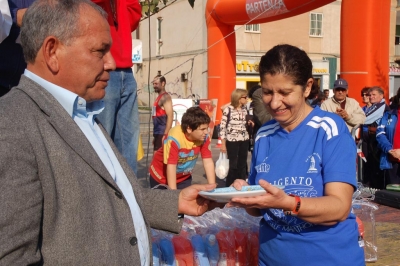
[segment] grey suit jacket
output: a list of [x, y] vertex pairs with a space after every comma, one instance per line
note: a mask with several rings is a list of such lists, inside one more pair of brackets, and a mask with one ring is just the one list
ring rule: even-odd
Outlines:
[[[24, 265], [33, 264], [64, 265], [140, 265], [139, 253], [129, 206], [122, 193], [111, 177], [89, 142], [78, 126], [51, 94], [27, 77], [22, 76], [20, 84], [0, 100], [0, 265]], [[140, 187], [132, 170], [103, 130], [131, 183], [137, 200], [148, 226], [173, 232], [179, 232], [182, 222], [178, 220], [178, 191], [165, 191], [146, 189]]]

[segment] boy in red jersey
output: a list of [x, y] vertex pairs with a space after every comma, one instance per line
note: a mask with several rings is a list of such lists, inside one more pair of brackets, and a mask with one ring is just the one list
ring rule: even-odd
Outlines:
[[[150, 187], [154, 187], [160, 184], [168, 185], [172, 189], [182, 189], [190, 185], [192, 180], [191, 174], [198, 158], [198, 155], [201, 154], [206, 175], [209, 184], [215, 184], [215, 178], [214, 163], [212, 157], [210, 143], [210, 138], [208, 134], [208, 128], [210, 121], [209, 117], [200, 107], [190, 107], [183, 116], [181, 124], [174, 127], [170, 130], [163, 144], [163, 148], [158, 150], [155, 154], [149, 169], [150, 175]], [[159, 188], [163, 188], [161, 185]]]

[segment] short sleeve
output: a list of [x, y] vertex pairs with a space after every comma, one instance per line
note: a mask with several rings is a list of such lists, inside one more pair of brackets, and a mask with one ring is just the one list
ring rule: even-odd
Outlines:
[[167, 140], [163, 148], [164, 153], [164, 157], [163, 160], [164, 164], [176, 164], [178, 163], [179, 155], [179, 150], [178, 146], [174, 140], [172, 139], [167, 139]]
[[354, 187], [356, 187], [356, 157], [357, 153], [354, 139], [352, 138], [350, 134], [347, 130], [347, 128], [343, 127], [340, 133], [336, 136], [326, 141], [325, 146], [323, 152], [323, 156], [322, 160], [323, 164], [323, 179], [324, 184], [331, 182], [342, 182], [350, 184]]
[[201, 156], [203, 159], [208, 158], [212, 158], [211, 148], [210, 144], [210, 138], [208, 134], [206, 137], [206, 141], [204, 143], [201, 147], [200, 153], [201, 151]]

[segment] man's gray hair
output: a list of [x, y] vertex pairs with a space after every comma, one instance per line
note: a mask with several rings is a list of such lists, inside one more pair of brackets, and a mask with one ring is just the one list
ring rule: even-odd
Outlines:
[[376, 91], [380, 94], [384, 95], [384, 91], [381, 87], [377, 86], [375, 86], [371, 87], [368, 91], [369, 93], [373, 91]]
[[53, 36], [60, 40], [63, 44], [68, 45], [73, 41], [75, 37], [79, 36], [81, 28], [79, 27], [80, 9], [81, 5], [86, 5], [96, 10], [105, 18], [107, 18], [107, 14], [102, 8], [88, 0], [36, 0], [27, 10], [23, 18], [21, 30], [21, 43], [26, 62], [30, 63], [34, 62], [38, 52], [47, 36]]

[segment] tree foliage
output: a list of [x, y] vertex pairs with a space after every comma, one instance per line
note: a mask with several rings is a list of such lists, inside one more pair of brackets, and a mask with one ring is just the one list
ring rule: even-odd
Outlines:
[[[162, 2], [164, 6], [162, 9], [166, 7], [167, 7], [168, 4], [177, 1], [175, 0], [142, 0], [144, 1], [140, 1], [140, 3], [142, 7], [142, 15], [145, 19], [146, 18], [154, 14], [159, 12], [160, 10], [159, 6], [160, 2]], [[194, 6], [195, 0], [188, 0], [189, 5], [193, 8], [194, 8]]]

